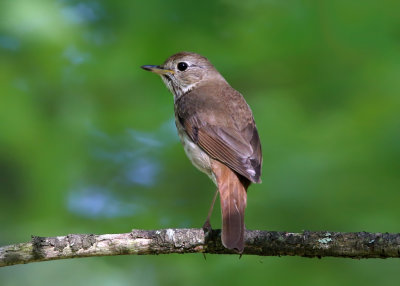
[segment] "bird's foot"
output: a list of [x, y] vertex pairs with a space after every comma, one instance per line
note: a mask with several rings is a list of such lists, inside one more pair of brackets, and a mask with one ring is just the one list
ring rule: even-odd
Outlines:
[[212, 229], [209, 219], [207, 219], [203, 225], [202, 228], [206, 234], [211, 232], [212, 230]]

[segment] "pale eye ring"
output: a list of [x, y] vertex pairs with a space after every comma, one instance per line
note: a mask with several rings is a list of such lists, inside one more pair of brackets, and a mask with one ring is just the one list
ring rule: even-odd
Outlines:
[[188, 68], [188, 64], [185, 62], [179, 62], [177, 65], [177, 69], [180, 71], [184, 71]]

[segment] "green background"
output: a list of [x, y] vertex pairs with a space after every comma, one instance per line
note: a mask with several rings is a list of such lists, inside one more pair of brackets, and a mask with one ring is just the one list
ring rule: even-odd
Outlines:
[[[400, 168], [400, 1], [226, 1], [143, 1], [1, 0], [0, 5], [0, 245], [29, 241], [30, 235], [53, 236], [74, 233], [112, 233], [129, 232], [132, 228], [154, 229], [172, 227], [200, 227], [204, 221], [215, 188], [210, 180], [191, 166], [180, 145], [174, 126], [172, 97], [158, 77], [139, 68], [143, 64], [160, 64], [170, 55], [180, 51], [193, 51], [207, 56], [231, 84], [244, 95], [254, 113], [263, 147], [264, 161], [261, 185], [252, 185], [249, 191], [246, 224], [249, 229], [275, 230], [297, 232], [303, 230], [399, 232]], [[248, 285], [394, 285], [398, 280], [400, 260], [356, 260], [327, 258], [275, 257], [225, 256], [193, 254], [185, 255], [105, 257], [36, 263], [0, 269], [0, 285]], [[212, 221], [214, 227], [220, 227], [219, 209], [215, 209]]]

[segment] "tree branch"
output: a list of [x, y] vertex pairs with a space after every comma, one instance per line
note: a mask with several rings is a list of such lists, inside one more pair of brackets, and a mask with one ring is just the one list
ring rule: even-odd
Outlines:
[[[11, 245], [0, 247], [0, 267], [42, 261], [95, 256], [128, 255], [137, 255], [185, 253], [235, 254], [235, 252], [224, 248], [221, 243], [220, 230], [213, 230], [205, 234], [202, 229], [164, 229], [160, 230], [133, 230], [129, 233], [96, 235], [92, 234], [71, 234], [66, 236], [48, 237], [33, 236], [30, 242]], [[247, 230], [245, 235], [246, 241], [246, 246], [243, 254], [265, 256], [286, 256], [320, 257], [367, 258], [400, 258], [400, 234], [358, 232], [357, 233], [323, 232], [305, 231], [301, 233], [278, 232], [272, 231]]]

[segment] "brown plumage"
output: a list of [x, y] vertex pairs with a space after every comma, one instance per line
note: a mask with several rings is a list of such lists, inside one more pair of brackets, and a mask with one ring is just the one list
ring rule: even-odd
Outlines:
[[176, 100], [175, 109], [177, 116], [185, 131], [194, 143], [198, 144], [207, 154], [223, 163], [252, 182], [260, 183], [261, 167], [261, 147], [258, 134], [251, 111], [241, 94], [232, 88], [225, 82], [218, 82], [199, 86]]
[[220, 196], [222, 215], [222, 241], [225, 247], [236, 250], [241, 254], [244, 248], [244, 214], [247, 198], [247, 189], [251, 182], [260, 183], [262, 156], [260, 141], [251, 110], [241, 94], [232, 88], [207, 59], [199, 55], [192, 53], [183, 52], [172, 56], [161, 66], [143, 66], [144, 69], [152, 71], [162, 75], [163, 80], [174, 95], [175, 116], [177, 128], [186, 153], [194, 166], [209, 176], [217, 186]]
[[230, 249], [235, 249], [240, 253], [242, 253], [244, 248], [244, 233], [245, 229], [244, 218], [244, 213], [247, 202], [247, 197], [246, 188], [239, 179], [236, 173], [229, 168], [215, 159], [212, 164], [212, 169], [216, 177], [220, 197], [222, 216], [222, 242], [224, 246]]

